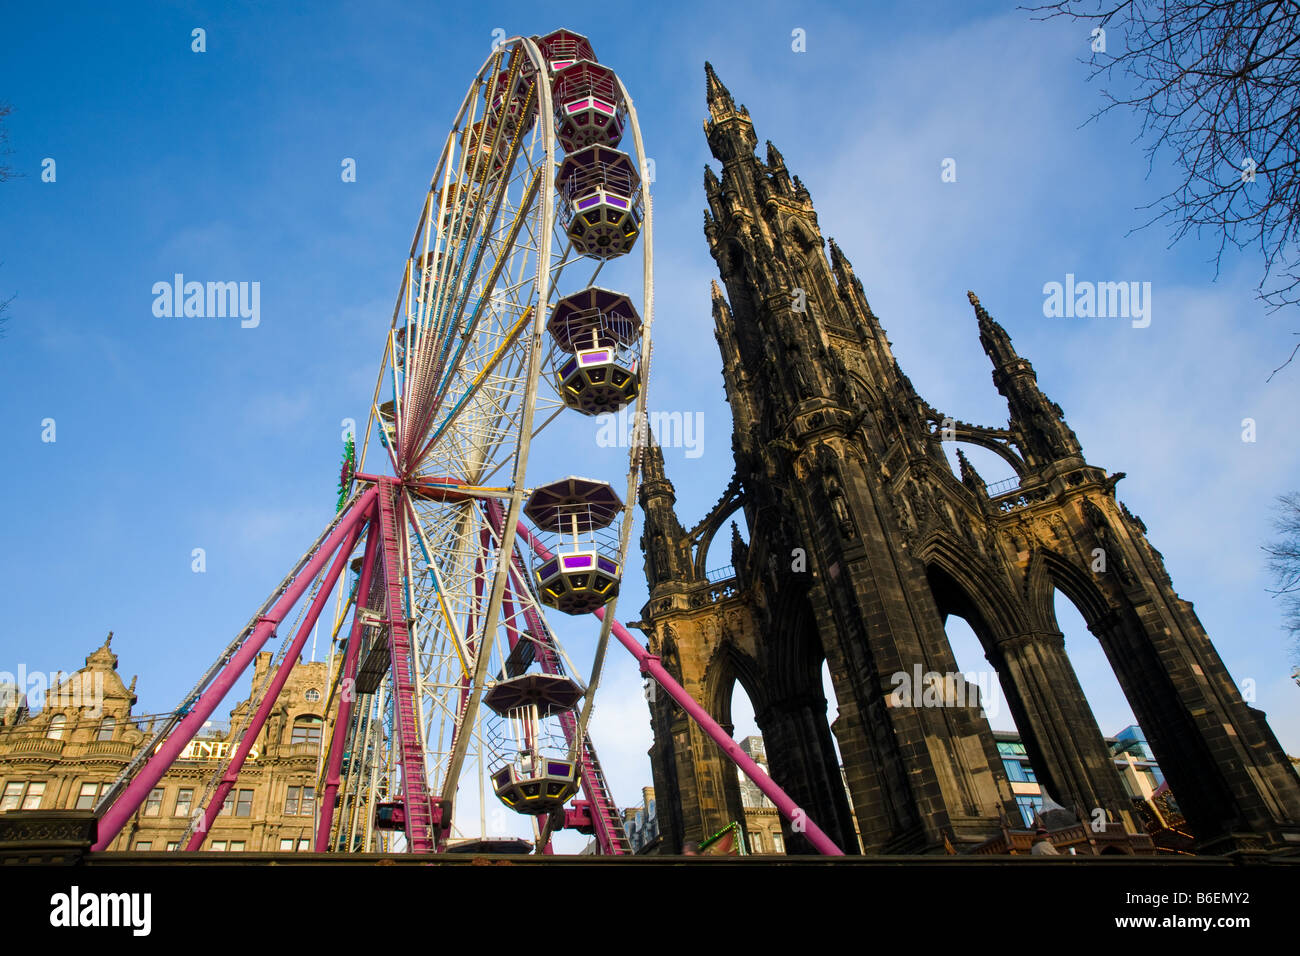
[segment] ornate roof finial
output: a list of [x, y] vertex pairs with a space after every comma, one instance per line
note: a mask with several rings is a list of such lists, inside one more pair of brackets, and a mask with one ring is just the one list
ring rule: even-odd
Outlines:
[[117, 667], [117, 655], [112, 652], [111, 647], [111, 641], [114, 633], [110, 631], [104, 643], [85, 658], [85, 662], [86, 666], [91, 666], [92, 664], [103, 663], [114, 669]]
[[959, 462], [960, 477], [963, 484], [987, 495], [986, 484], [959, 446], [955, 451]]
[[978, 322], [980, 341], [986, 353], [994, 363], [995, 368], [1019, 362], [1019, 357], [1015, 352], [1009, 336], [1003, 327], [997, 323], [982, 305], [977, 295], [971, 291], [967, 291], [968, 299], [974, 308]]
[[643, 482], [661, 481], [666, 479], [662, 450], [652, 430], [647, 429], [646, 442], [643, 461]]
[[710, 62], [705, 61], [707, 102], [712, 113], [715, 106], [720, 108], [720, 111], [735, 112], [735, 105], [731, 95], [725, 86], [720, 80]]
[[832, 268], [851, 271], [852, 267], [842, 250], [838, 245], [834, 238], [828, 238], [828, 244]]

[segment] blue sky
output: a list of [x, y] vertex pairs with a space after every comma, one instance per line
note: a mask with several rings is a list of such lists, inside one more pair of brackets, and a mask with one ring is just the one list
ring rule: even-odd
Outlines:
[[[1099, 104], [1098, 85], [1086, 82], [1087, 28], [1034, 21], [1008, 3], [938, 3], [920, 18], [911, 4], [754, 4], [742, 18], [715, 4], [494, 6], [472, 14], [414, 4], [277, 6], [191, 4], [12, 8], [0, 39], [0, 97], [12, 103], [10, 164], [24, 176], [0, 186], [0, 298], [16, 294], [0, 353], [0, 433], [7, 518], [0, 556], [0, 671], [72, 669], [112, 629], [124, 676], [138, 674], [141, 712], [170, 710], [331, 516], [343, 418], [364, 416], [414, 221], [447, 128], [497, 29], [532, 35], [564, 25], [587, 34], [634, 95], [655, 173], [656, 323], [651, 406], [704, 415], [702, 455], [666, 452], [687, 527], [712, 506], [730, 474], [730, 428], [709, 312], [708, 282], [716, 273], [701, 231], [705, 58], [812, 192], [822, 228], [850, 257], [904, 369], [931, 404], [957, 418], [997, 425], [1006, 422], [964, 293], [974, 288], [1062, 407], [1092, 463], [1127, 473], [1118, 494], [1145, 521], [1181, 595], [1192, 603], [1236, 680], [1249, 679], [1284, 748], [1300, 751], [1300, 694], [1287, 676], [1294, 662], [1264, 568], [1273, 497], [1297, 488], [1294, 430], [1300, 368], [1264, 381], [1291, 345], [1292, 314], [1269, 315], [1253, 296], [1260, 265], [1251, 255], [1228, 255], [1216, 280], [1211, 237], [1170, 247], [1168, 229], [1133, 230], [1172, 181], [1159, 160], [1150, 175], [1130, 115], [1084, 124]], [[592, 731], [619, 801], [630, 805], [650, 778], [648, 720], [634, 663], [615, 651], [597, 705]], [[154, 317], [152, 286], [180, 272], [193, 279], [260, 282], [261, 323]], [[1043, 285], [1065, 278], [1152, 283], [1152, 323], [1043, 316]], [[1112, 734], [1131, 720], [1097, 644], [1067, 604], [1061, 625], [1103, 729]], [[618, 474], [594, 441], [544, 468]], [[634, 554], [618, 617], [634, 620], [646, 594]], [[973, 639], [951, 626], [964, 668], [984, 665]], [[1008, 477], [1004, 466], [973, 454], [987, 481]], [[340, 181], [342, 158], [356, 159], [357, 182]], [[193, 548], [206, 549], [207, 573], [191, 573]], [[207, 53], [190, 51], [193, 28], [206, 29]], [[940, 181], [943, 159], [956, 160], [957, 182]], [[56, 182], [41, 182], [44, 158], [56, 160]], [[806, 31], [806, 53], [791, 51], [793, 29]], [[1256, 420], [1257, 441], [1241, 441], [1245, 417]], [[56, 420], [56, 442], [41, 441], [45, 418]]]

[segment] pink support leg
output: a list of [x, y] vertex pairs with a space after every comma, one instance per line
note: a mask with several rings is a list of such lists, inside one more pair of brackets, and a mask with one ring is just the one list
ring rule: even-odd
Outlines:
[[354, 609], [353, 625], [348, 638], [340, 693], [341, 697], [331, 738], [324, 791], [318, 803], [319, 819], [314, 848], [316, 852], [328, 851], [335, 801], [339, 789], [342, 760], [351, 715], [363, 622], [361, 612], [368, 602], [376, 559], [382, 548], [376, 496]]
[[[675, 681], [656, 656], [649, 654], [631, 634], [617, 621], [612, 621], [612, 630], [614, 635], [640, 663], [642, 672], [652, 677], [723, 750], [776, 806], [783, 816], [802, 832], [817, 850], [824, 855], [844, 855], [840, 849], [807, 815], [731, 738], [704, 709]], [[542, 560], [549, 560], [554, 556], [520, 521], [518, 531]], [[592, 612], [603, 621], [606, 609], [600, 608]]]
[[374, 505], [376, 492], [371, 489], [366, 491], [302, 570], [287, 591], [259, 623], [230, 661], [195, 702], [190, 711], [141, 768], [120, 796], [98, 821], [98, 839], [92, 848], [97, 851], [106, 849], [132, 815], [237, 681], [275, 629], [296, 603], [329, 558]]
[[296, 635], [264, 695], [261, 703], [224, 773], [221, 781], [204, 811], [203, 821], [193, 834], [185, 847], [187, 851], [199, 850], [226, 798], [236, 781], [246, 759], [263, 727], [324, 608], [337, 580], [358, 540], [363, 529], [361, 524], [357, 523], [340, 549]]

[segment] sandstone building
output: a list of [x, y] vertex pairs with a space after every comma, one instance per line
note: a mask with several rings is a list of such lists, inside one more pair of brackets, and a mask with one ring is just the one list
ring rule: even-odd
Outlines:
[[[128, 687], [117, 673], [118, 657], [111, 649], [112, 635], [85, 659], [85, 666], [48, 690], [39, 711], [30, 714], [21, 695], [10, 693], [0, 712], [0, 810], [91, 810], [146, 741], [162, 715], [134, 716], [135, 680]], [[294, 669], [235, 786], [201, 849], [232, 852], [308, 850], [311, 846], [320, 750], [325, 733], [324, 698], [327, 692], [326, 663], [299, 663]], [[230, 724], [206, 726], [184, 751], [108, 849], [165, 852], [182, 840], [216, 770], [237, 744], [236, 732], [250, 705], [245, 699], [232, 711]], [[258, 655], [251, 686], [261, 687], [271, 663], [270, 653]]]

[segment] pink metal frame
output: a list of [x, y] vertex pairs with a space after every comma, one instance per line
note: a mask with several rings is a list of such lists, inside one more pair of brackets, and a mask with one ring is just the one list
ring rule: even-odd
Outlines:
[[[771, 799], [783, 816], [803, 832], [811, 844], [823, 855], [844, 855], [839, 847], [807, 815], [734, 741], [708, 713], [675, 681], [656, 656], [645, 650], [618, 621], [613, 621], [611, 629], [615, 636], [640, 663], [642, 672], [652, 677], [720, 747], [723, 751], [759, 788], [764, 795]], [[520, 521], [517, 531], [542, 560], [550, 560], [554, 555]], [[599, 608], [593, 612], [603, 622], [606, 609]]]
[[202, 694], [176, 728], [144, 764], [119, 797], [100, 819], [94, 850], [104, 850], [111, 842], [227, 694], [330, 557], [365, 518], [375, 503], [376, 490], [368, 489], [354, 505], [266, 616], [259, 621], [245, 642]]
[[[330, 746], [315, 843], [316, 851], [327, 851], [341, 775], [343, 753], [352, 712], [363, 619], [359, 611], [369, 600], [376, 562], [385, 549], [385, 532], [395, 516], [381, 521], [379, 494], [391, 494], [396, 481], [387, 477], [362, 493], [286, 590], [155, 753], [151, 756], [100, 820], [95, 850], [105, 850], [229, 691], [332, 556], [336, 555], [299, 629], [204, 812], [203, 823], [186, 845], [187, 851], [199, 848], [241, 769], [349, 557], [364, 531], [369, 528], [358, 588], [357, 604], [343, 665], [343, 682]], [[615, 620], [611, 632], [639, 663], [642, 671], [654, 679], [823, 855], [842, 855], [842, 851], [732, 739], [647, 650]], [[595, 773], [594, 754], [587, 745], [582, 748], [583, 778], [602, 852], [619, 853], [606, 794], [586, 786], [588, 777]], [[418, 853], [438, 849], [432, 826], [442, 822], [429, 806], [429, 818], [413, 829], [408, 812], [408, 845]], [[424, 781], [423, 757], [403, 740], [402, 752], [403, 778]], [[385, 594], [396, 600], [399, 569], [390, 554], [384, 562]], [[517, 532], [544, 561], [554, 555], [520, 522]], [[519, 555], [512, 555], [510, 580], [511, 606], [515, 590], [526, 587]], [[527, 624], [541, 637], [549, 633], [538, 615], [526, 609]], [[556, 667], [553, 653], [539, 643], [542, 668]], [[488, 504], [489, 520], [500, 522], [499, 510]], [[512, 649], [519, 636], [508, 628], [507, 633]], [[603, 621], [605, 609], [593, 612]], [[566, 735], [577, 729], [565, 726]]]
[[[346, 733], [351, 717], [355, 681], [364, 622], [360, 610], [368, 603], [375, 562], [381, 548], [379, 522], [375, 521], [372, 513], [359, 581], [352, 628], [348, 638], [343, 666], [343, 677], [339, 693], [340, 699], [334, 730], [330, 739], [330, 750], [326, 765], [325, 786], [318, 802], [318, 825], [314, 846], [315, 852], [325, 852], [329, 846], [329, 837], [340, 780]], [[377, 497], [373, 508], [378, 509]]]
[[260, 733], [283, 688], [343, 569], [363, 530], [362, 523], [354, 524], [347, 539], [339, 551], [271, 683], [267, 688], [260, 705], [228, 765], [218, 786], [204, 811], [202, 823], [192, 835], [185, 849], [190, 851], [199, 850], [227, 795], [235, 783], [249, 753]]

